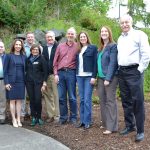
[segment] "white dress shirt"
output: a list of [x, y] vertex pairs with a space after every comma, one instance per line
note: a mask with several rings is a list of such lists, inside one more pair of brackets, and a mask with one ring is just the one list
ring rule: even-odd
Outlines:
[[53, 45], [46, 45], [48, 46], [48, 50], [49, 58], [50, 60], [51, 52]]
[[128, 33], [124, 34], [124, 33], [119, 37], [118, 42], [117, 49], [118, 47], [118, 65], [121, 66], [128, 66], [132, 65], [139, 64], [138, 69], [141, 73], [147, 68], [150, 60], [150, 48], [147, 35], [142, 31], [138, 30], [131, 29]]

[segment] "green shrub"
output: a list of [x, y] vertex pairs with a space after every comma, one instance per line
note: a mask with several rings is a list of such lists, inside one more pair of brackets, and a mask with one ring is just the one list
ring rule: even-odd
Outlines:
[[34, 24], [38, 24], [44, 21], [45, 19], [44, 11], [47, 5], [46, 0], [38, 1], [40, 0], [28, 0], [24, 1], [20, 0], [9, 0], [5, 1], [1, 1], [0, 8], [0, 24], [8, 27], [13, 31], [17, 33], [18, 33], [24, 29], [25, 28], [29, 27], [31, 22]]

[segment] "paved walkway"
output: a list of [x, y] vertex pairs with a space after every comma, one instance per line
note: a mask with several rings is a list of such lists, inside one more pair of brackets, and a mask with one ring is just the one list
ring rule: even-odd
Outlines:
[[70, 150], [69, 148], [57, 141], [49, 137], [36, 132], [34, 132], [30, 130], [22, 128], [14, 128], [13, 126], [7, 125], [0, 125], [0, 150]]

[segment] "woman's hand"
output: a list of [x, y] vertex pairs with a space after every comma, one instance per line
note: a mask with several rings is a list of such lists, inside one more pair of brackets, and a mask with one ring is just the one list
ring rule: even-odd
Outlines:
[[11, 88], [11, 85], [10, 84], [6, 84], [5, 87], [9, 92]]
[[96, 79], [95, 78], [91, 78], [90, 84], [91, 83], [93, 86], [95, 83]]
[[104, 83], [105, 86], [107, 86], [111, 83], [109, 81], [105, 80]]

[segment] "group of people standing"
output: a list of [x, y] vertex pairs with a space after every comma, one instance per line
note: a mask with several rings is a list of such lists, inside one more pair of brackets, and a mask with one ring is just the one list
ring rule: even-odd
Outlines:
[[[25, 98], [25, 84], [30, 101], [31, 117], [32, 115], [31, 125], [33, 126], [37, 124], [43, 125], [43, 121], [41, 117], [42, 105], [42, 94], [45, 102], [47, 117], [47, 122], [51, 122], [59, 118], [58, 124], [63, 124], [69, 122], [78, 128], [82, 127], [86, 130], [90, 128], [92, 124], [92, 94], [95, 83], [97, 79], [98, 89], [98, 94], [100, 99], [101, 113], [101, 124], [100, 128], [104, 129], [103, 134], [107, 135], [118, 131], [118, 113], [116, 97], [116, 92], [118, 83], [119, 81], [120, 92], [124, 111], [125, 127], [120, 133], [121, 135], [125, 135], [133, 131], [137, 131], [135, 141], [140, 141], [144, 139], [144, 120], [145, 116], [144, 109], [143, 79], [143, 72], [148, 66], [150, 58], [150, 49], [147, 36], [144, 32], [132, 29], [132, 17], [128, 15], [125, 15], [119, 19], [122, 32], [117, 44], [113, 40], [112, 33], [109, 27], [104, 26], [100, 29], [99, 40], [100, 45], [99, 48], [91, 43], [89, 35], [83, 31], [76, 36], [76, 30], [72, 27], [68, 29], [66, 35], [67, 41], [59, 44], [55, 41], [55, 33], [49, 30], [46, 34], [47, 45], [43, 47], [37, 44], [32, 44], [29, 51], [25, 53], [24, 46], [22, 40], [16, 39], [13, 44], [9, 55], [4, 54], [4, 46], [3, 42], [0, 42], [0, 65], [4, 67], [0, 69], [0, 86], [4, 84], [6, 88], [6, 97], [10, 102], [10, 109], [12, 117], [12, 122], [14, 127], [23, 126], [20, 119], [21, 111], [21, 103]], [[80, 121], [77, 125], [77, 109], [76, 86], [76, 82], [80, 100]], [[0, 105], [0, 117], [4, 112]], [[0, 119], [1, 123], [5, 120], [5, 116]], [[2, 94], [4, 97], [4, 88], [1, 89]], [[68, 105], [67, 99], [70, 101]]]

